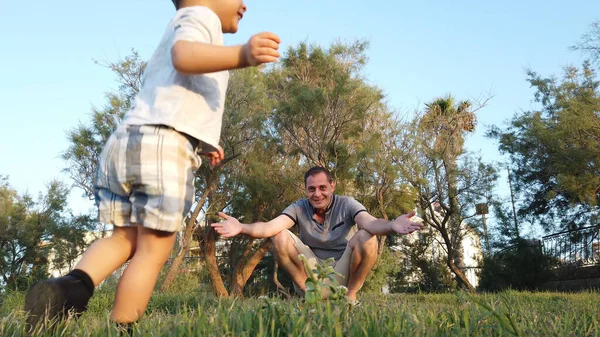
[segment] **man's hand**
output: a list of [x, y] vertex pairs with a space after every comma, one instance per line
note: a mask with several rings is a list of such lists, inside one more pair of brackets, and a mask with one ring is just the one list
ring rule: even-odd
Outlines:
[[252, 36], [249, 40], [243, 47], [243, 53], [246, 63], [250, 66], [256, 66], [265, 63], [276, 62], [280, 55], [278, 51], [280, 40], [278, 36], [269, 32], [263, 32]]
[[237, 219], [226, 214], [222, 212], [218, 212], [218, 215], [225, 220], [224, 222], [214, 223], [211, 224], [211, 227], [215, 229], [218, 234], [226, 238], [230, 238], [236, 236], [241, 233], [242, 229], [242, 225]]
[[394, 232], [401, 234], [409, 234], [415, 231], [422, 229], [423, 225], [422, 223], [414, 222], [410, 220], [413, 216], [417, 215], [415, 211], [410, 212], [412, 213], [405, 214], [397, 218], [393, 221], [391, 226]]
[[218, 146], [218, 147], [217, 151], [209, 152], [205, 153], [201, 153], [199, 154], [208, 157], [211, 166], [214, 167], [221, 162], [224, 158], [224, 152], [221, 146]]

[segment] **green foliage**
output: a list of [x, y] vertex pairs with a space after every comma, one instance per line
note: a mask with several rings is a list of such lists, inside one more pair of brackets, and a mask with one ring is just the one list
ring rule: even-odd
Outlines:
[[[339, 42], [324, 48], [303, 43], [290, 48], [280, 63], [270, 67], [249, 68], [231, 71], [220, 142], [225, 151], [226, 159], [216, 169], [203, 164], [197, 174], [197, 201], [203, 192], [210, 194], [202, 212], [211, 218], [216, 211], [223, 210], [245, 222], [267, 221], [279, 215], [283, 208], [303, 196], [302, 173], [312, 165], [322, 165], [332, 169], [337, 180], [337, 193], [347, 193], [364, 201], [367, 207], [383, 217], [399, 215], [411, 208], [415, 197], [409, 193], [398, 171], [404, 153], [398, 145], [403, 130], [385, 104], [381, 90], [366, 81], [363, 74], [368, 44], [362, 40], [346, 44]], [[89, 123], [83, 124], [68, 133], [70, 145], [63, 157], [67, 162], [67, 169], [77, 186], [81, 187], [89, 198], [93, 198], [93, 178], [98, 157], [107, 138], [129, 108], [141, 84], [145, 64], [134, 50], [132, 55], [118, 61], [104, 64], [116, 75], [119, 90], [107, 95], [107, 104], [100, 109], [94, 109]], [[239, 236], [227, 243], [220, 262], [223, 276], [234, 277], [254, 255], [260, 242]], [[196, 232], [196, 239], [203, 240], [210, 236]], [[397, 161], [390, 161], [392, 155]]]
[[517, 240], [519, 236], [518, 229], [519, 224], [515, 225], [513, 210], [509, 207], [511, 201], [508, 199], [503, 200], [493, 200], [490, 204], [493, 216], [495, 220], [493, 226], [490, 231], [490, 243], [493, 248], [502, 249], [508, 246], [516, 244]]
[[419, 259], [416, 264], [420, 270], [420, 278], [417, 284], [419, 291], [438, 293], [441, 292], [447, 292], [456, 289], [456, 282], [449, 270], [446, 264], [442, 261], [437, 260]]
[[426, 133], [428, 138], [424, 141], [430, 142], [428, 148], [431, 152], [431, 155], [445, 161], [447, 165], [455, 161], [458, 156], [464, 152], [464, 137], [466, 133], [474, 132], [476, 121], [476, 117], [471, 101], [466, 101], [456, 102], [453, 96], [447, 95], [448, 96], [438, 98], [429, 103], [425, 104], [425, 112], [419, 122], [419, 130]]
[[571, 50], [577, 50], [581, 51], [590, 56], [590, 60], [596, 64], [596, 65], [600, 65], [600, 20], [596, 20], [590, 24], [590, 30], [582, 35], [580, 41], [575, 45], [570, 47]]
[[[246, 223], [269, 220], [279, 215], [282, 209], [300, 197], [298, 186], [299, 182], [296, 177], [300, 175], [297, 164], [282, 153], [273, 136], [270, 126], [272, 103], [267, 94], [267, 86], [263, 68], [247, 68], [240, 70], [232, 71], [225, 106], [221, 143], [226, 155], [225, 161], [215, 169], [205, 166], [198, 173], [198, 186], [201, 194], [210, 188], [211, 192], [206, 209], [212, 212], [222, 210]], [[234, 285], [244, 287], [245, 283], [240, 275], [250, 259], [257, 254], [265, 254], [259, 249], [263, 241], [243, 236], [239, 236], [224, 242], [221, 253], [228, 258], [219, 260], [221, 275], [225, 278], [224, 285]]]
[[557, 261], [553, 258], [544, 254], [539, 243], [533, 243], [527, 240], [519, 239], [517, 244], [497, 253], [494, 255], [488, 255], [484, 257], [483, 266], [480, 276], [479, 288], [484, 291], [499, 291], [507, 289], [524, 290], [535, 290], [539, 288], [552, 277], [552, 268], [556, 266]]
[[491, 305], [487, 303], [483, 300], [474, 296], [468, 296], [471, 301], [479, 305], [490, 312], [498, 321], [502, 329], [512, 335], [520, 337], [524, 335], [513, 317], [509, 312], [505, 313], [502, 309], [496, 309]]
[[119, 88], [117, 92], [112, 91], [106, 94], [107, 103], [100, 109], [94, 108], [87, 124], [81, 123], [76, 127], [67, 131], [68, 149], [60, 156], [67, 164], [64, 170], [73, 180], [77, 187], [81, 188], [90, 200], [94, 199], [93, 180], [96, 175], [96, 166], [103, 147], [109, 137], [121, 121], [124, 115], [131, 106], [134, 97], [139, 91], [141, 85], [146, 62], [142, 61], [138, 53], [134, 50], [131, 55], [121, 60], [104, 64], [104, 66], [112, 70], [117, 77]]
[[360, 291], [360, 294], [371, 293], [381, 293], [383, 288], [387, 285], [394, 282], [394, 276], [399, 272], [402, 267], [401, 261], [403, 260], [400, 252], [394, 251], [384, 245], [382, 253], [379, 257], [374, 267], [368, 275]]
[[464, 139], [468, 134], [473, 132], [476, 124], [476, 111], [485, 106], [485, 102], [476, 105], [468, 101], [457, 101], [451, 94], [433, 100], [425, 105], [425, 109], [410, 122], [405, 138], [410, 160], [401, 163], [402, 174], [416, 192], [418, 203], [419, 215], [427, 226], [436, 232], [439, 240], [443, 245], [446, 256], [444, 260], [461, 285], [473, 290], [472, 286], [461, 270], [464, 265], [463, 237], [468, 233], [470, 224], [466, 220], [475, 214], [475, 203], [488, 202], [491, 197], [491, 191], [498, 176], [492, 164], [487, 163], [471, 154], [464, 148]]
[[554, 222], [561, 219], [563, 228], [572, 223], [579, 225], [588, 224], [591, 217], [599, 212], [600, 200], [600, 116], [600, 91], [596, 73], [586, 61], [580, 69], [573, 67], [566, 67], [562, 78], [543, 77], [532, 71], [528, 71], [528, 81], [536, 91], [534, 95], [535, 101], [540, 104], [539, 110], [527, 111], [514, 115], [506, 129], [491, 127], [487, 136], [498, 140], [500, 151], [509, 155], [516, 191], [521, 194], [522, 204], [519, 210], [520, 216], [539, 222], [548, 229], [553, 229]]
[[55, 269], [71, 265], [87, 244], [84, 237], [86, 231], [93, 227], [93, 223], [88, 216], [74, 216], [67, 208], [67, 199], [69, 188], [56, 180], [49, 184], [46, 194], [40, 194], [36, 202], [28, 195], [20, 195], [9, 185], [7, 177], [0, 177], [0, 289], [26, 289], [30, 283], [38, 279], [47, 277], [47, 269], [50, 263]]
[[[196, 290], [187, 289], [183, 293], [155, 294], [149, 304], [148, 311], [135, 327], [136, 336], [156, 337], [161, 336], [177, 337], [210, 336], [373, 336], [472, 336], [476, 337], [499, 336], [597, 336], [600, 332], [600, 321], [597, 311], [600, 295], [594, 292], [574, 294], [556, 293], [536, 293], [509, 291], [500, 293], [468, 296], [464, 294], [410, 294], [362, 297], [360, 306], [351, 308], [342, 302], [326, 301], [308, 305], [299, 299], [285, 300], [278, 298], [218, 299], [210, 294]], [[48, 331], [35, 336], [120, 336], [108, 317], [112, 302], [113, 293], [101, 291], [95, 294], [90, 303], [90, 310], [79, 319], [59, 324], [57, 334]], [[0, 294], [0, 335], [9, 337], [24, 336], [24, 318], [21, 311], [24, 296], [20, 294], [9, 294], [10, 299], [3, 301]]]
[[[432, 230], [424, 230], [419, 233], [419, 240], [410, 240], [404, 237], [392, 238], [390, 245], [396, 247], [400, 250], [393, 256], [401, 256], [395, 259], [404, 261], [403, 266], [395, 266], [393, 275], [390, 279], [390, 293], [417, 292], [434, 292], [439, 293], [451, 291], [457, 289], [457, 284], [446, 264], [447, 255], [442, 250], [435, 253], [432, 247], [436, 242], [437, 233]], [[437, 246], [439, 250], [442, 247]]]
[[[362, 201], [371, 213], [381, 218], [394, 218], [414, 208], [415, 201], [423, 199], [423, 181], [440, 182], [430, 200], [454, 200], [444, 196], [444, 179], [432, 179], [435, 172], [421, 170], [430, 165], [415, 159], [417, 146], [410, 146], [411, 132], [424, 132], [436, 139], [438, 151], [442, 143], [452, 140], [454, 147], [462, 148], [462, 132], [473, 131], [475, 109], [467, 102], [455, 103], [451, 97], [440, 99], [427, 106], [428, 114], [421, 129], [401, 122], [386, 105], [382, 91], [367, 82], [363, 73], [368, 42], [357, 41], [350, 43], [334, 43], [325, 48], [304, 43], [289, 48], [279, 64], [264, 68], [250, 68], [232, 71], [225, 106], [221, 143], [227, 157], [216, 169], [204, 164], [197, 173], [198, 201], [202, 193], [208, 194], [207, 204], [201, 206], [209, 219], [216, 211], [223, 210], [245, 222], [266, 221], [275, 217], [290, 203], [303, 196], [302, 173], [313, 164], [331, 168], [337, 180], [336, 193], [352, 195]], [[130, 57], [105, 65], [117, 75], [119, 91], [108, 96], [108, 103], [103, 109], [95, 110], [89, 124], [69, 132], [71, 146], [64, 155], [73, 180], [92, 198], [92, 181], [98, 156], [105, 141], [129, 107], [141, 84], [145, 64], [135, 52]], [[248, 274], [239, 277], [247, 262], [259, 251], [260, 241], [239, 237], [225, 243], [219, 263], [226, 284], [243, 286]], [[394, 264], [379, 264], [366, 286], [380, 287]], [[470, 181], [465, 180], [464, 184], [487, 180], [473, 174]], [[196, 233], [196, 239], [206, 242], [207, 233]], [[406, 169], [413, 161], [420, 165], [412, 171]], [[216, 283], [219, 278], [214, 273], [210, 275]], [[491, 174], [480, 165], [482, 174]], [[459, 179], [453, 188], [462, 187]], [[450, 166], [449, 172], [455, 172], [456, 166]], [[461, 237], [453, 232], [453, 241]], [[460, 131], [448, 134], [449, 129]], [[441, 168], [438, 161], [434, 167]]]
[[402, 166], [411, 159], [404, 145], [406, 129], [406, 125], [385, 110], [377, 112], [369, 115], [365, 124], [371, 127], [363, 134], [358, 152], [359, 161], [356, 170], [356, 176], [354, 181], [356, 198], [369, 210], [371, 214], [379, 218], [392, 219], [409, 212], [414, 209], [417, 198], [417, 192], [407, 181], [406, 177], [402, 176]]
[[380, 129], [386, 125], [378, 123], [389, 119], [381, 90], [367, 83], [362, 74], [366, 58], [365, 53], [368, 43], [361, 41], [347, 44], [333, 42], [328, 49], [319, 46], [302, 43], [294, 47], [290, 47], [283, 57], [280, 65], [269, 70], [267, 74], [267, 84], [268, 94], [274, 105], [272, 118], [273, 134], [284, 154], [302, 162], [305, 170], [312, 166], [317, 165], [330, 168], [337, 182], [336, 190], [340, 193], [351, 192], [353, 182], [359, 162], [376, 152], [377, 148], [366, 148], [366, 138], [381, 135]]
[[331, 258], [327, 259], [323, 264], [317, 263], [315, 267], [317, 269], [311, 269], [307, 260], [304, 254], [300, 254], [299, 257], [303, 264], [307, 275], [305, 298], [306, 303], [310, 304], [314, 304], [323, 299], [322, 295], [324, 289], [328, 289], [330, 296], [327, 298], [333, 301], [343, 299], [347, 292], [347, 288], [342, 285], [338, 285], [335, 275], [342, 276], [334, 270], [335, 259]]
[[[381, 91], [366, 82], [361, 74], [365, 60], [366, 43], [359, 41], [351, 44], [333, 43], [328, 49], [303, 43], [290, 48], [280, 63], [263, 71], [247, 70], [233, 72], [226, 106], [223, 137], [225, 151], [239, 156], [234, 165], [220, 168], [218, 185], [210, 201], [212, 209], [224, 209], [244, 222], [267, 221], [277, 216], [287, 205], [304, 196], [302, 173], [311, 166], [320, 165], [330, 168], [336, 177], [336, 193], [352, 195], [364, 201], [369, 209], [384, 217], [389, 213], [399, 216], [403, 209], [411, 209], [414, 196], [408, 198], [404, 188], [396, 187], [401, 181], [397, 168], [385, 155], [392, 154], [400, 159], [401, 153], [395, 143], [401, 132], [384, 103]], [[245, 238], [235, 238], [229, 247], [238, 255], [244, 251], [238, 243], [244, 244], [252, 241]], [[241, 124], [253, 115], [260, 116], [255, 123]]]

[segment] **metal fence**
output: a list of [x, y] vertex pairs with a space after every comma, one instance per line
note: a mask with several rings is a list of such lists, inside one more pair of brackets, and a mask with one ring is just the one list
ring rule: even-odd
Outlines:
[[545, 236], [542, 238], [544, 253], [558, 259], [563, 264], [579, 266], [584, 266], [598, 264], [600, 261], [600, 226], [592, 226], [566, 231]]

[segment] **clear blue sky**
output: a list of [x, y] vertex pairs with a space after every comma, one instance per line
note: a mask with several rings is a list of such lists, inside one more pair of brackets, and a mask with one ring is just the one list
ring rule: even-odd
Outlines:
[[[226, 35], [226, 44], [244, 43], [253, 33], [268, 30], [280, 35], [284, 49], [304, 40], [325, 45], [337, 39], [350, 41], [361, 37], [371, 41], [366, 75], [370, 81], [384, 90], [391, 105], [402, 113], [410, 113], [432, 99], [450, 92], [459, 99], [470, 99], [491, 91], [495, 96], [479, 114], [478, 132], [466, 142], [471, 151], [480, 151], [486, 160], [499, 160], [496, 143], [483, 137], [486, 125], [502, 124], [517, 111], [532, 109], [533, 90], [528, 86], [524, 69], [528, 67], [544, 75], [560, 74], [564, 65], [580, 65], [584, 57], [568, 50], [600, 15], [600, 1], [583, 0], [473, 1], [372, 1], [342, 0], [267, 1], [247, 0], [248, 10], [236, 35]], [[10, 183], [21, 192], [39, 193], [55, 177], [71, 183], [60, 171], [64, 166], [58, 155], [67, 148], [65, 131], [87, 120], [92, 107], [104, 105], [104, 94], [118, 87], [111, 72], [92, 60], [114, 60], [130, 54], [132, 48], [137, 49], [145, 60], [150, 57], [174, 11], [170, 0], [41, 1], [2, 1], [0, 5], [0, 27], [3, 49], [0, 55], [0, 98], [3, 121], [0, 125], [0, 174], [9, 176]], [[74, 189], [70, 201], [76, 211], [84, 210], [93, 204], [81, 201], [81, 191]], [[500, 190], [506, 192], [506, 183], [502, 180]]]

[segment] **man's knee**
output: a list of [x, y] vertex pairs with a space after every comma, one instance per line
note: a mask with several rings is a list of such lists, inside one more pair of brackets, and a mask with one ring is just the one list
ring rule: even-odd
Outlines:
[[294, 240], [288, 232], [287, 230], [283, 230], [271, 238], [271, 239], [273, 243], [273, 247], [276, 251], [289, 250], [289, 248], [294, 246]]
[[279, 266], [289, 274], [293, 276], [292, 274], [297, 273], [297, 268], [298, 258], [299, 253], [295, 245], [295, 240], [292, 236], [288, 230], [284, 230], [270, 238], [272, 239], [273, 245], [273, 252], [275, 259], [279, 264]]
[[361, 229], [355, 234], [351, 240], [350, 245], [352, 249], [358, 248], [362, 251], [369, 252], [376, 252], [378, 248], [378, 244], [377, 236], [374, 235], [365, 230]]

